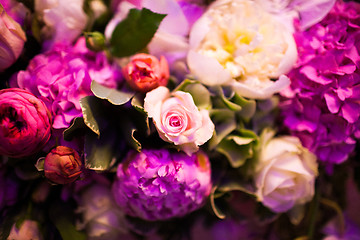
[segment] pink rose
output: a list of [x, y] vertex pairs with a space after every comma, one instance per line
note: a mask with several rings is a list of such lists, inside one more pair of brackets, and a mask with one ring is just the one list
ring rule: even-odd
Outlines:
[[14, 63], [17, 59], [21, 53], [23, 49], [24, 43], [26, 40], [26, 36], [20, 25], [5, 12], [4, 8], [0, 3], [0, 72], [3, 71]]
[[212, 136], [214, 129], [214, 125], [210, 119], [208, 111], [203, 109], [199, 111], [193, 100], [191, 94], [180, 91], [170, 93], [166, 87], [159, 87], [147, 93], [144, 102], [144, 110], [148, 113], [148, 117], [152, 118], [156, 127], [160, 137], [165, 141], [173, 143], [179, 146], [181, 150], [190, 155], [198, 150], [198, 147], [208, 141]]
[[169, 71], [168, 64], [165, 58], [161, 55], [160, 61], [155, 57], [148, 54], [141, 53], [133, 56], [128, 64], [123, 69], [123, 73], [125, 78], [130, 86], [135, 90], [143, 92], [147, 92], [160, 86], [166, 86], [168, 82], [169, 76]]
[[80, 176], [81, 172], [82, 163], [79, 154], [73, 149], [68, 147], [62, 146], [58, 146], [51, 150], [47, 155], [44, 162], [44, 167], [45, 177], [51, 181], [58, 184], [65, 184], [70, 183], [76, 180]]
[[26, 90], [15, 88], [10, 88], [6, 89], [0, 90], [0, 154], [12, 157], [22, 157], [31, 155], [41, 150], [50, 138], [51, 128], [51, 117], [46, 105], [42, 101]]

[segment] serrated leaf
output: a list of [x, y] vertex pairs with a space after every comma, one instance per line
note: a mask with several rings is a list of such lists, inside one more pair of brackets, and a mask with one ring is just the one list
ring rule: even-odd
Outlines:
[[156, 32], [161, 22], [166, 15], [162, 14], [154, 13], [148, 9], [144, 8], [140, 10], [134, 8], [130, 10], [126, 18], [117, 25], [114, 30], [110, 40], [110, 49], [112, 54], [117, 57], [124, 57], [132, 55], [141, 50], [144, 49], [151, 40]]
[[103, 133], [100, 139], [94, 134], [90, 134], [86, 135], [85, 140], [85, 168], [98, 171], [103, 171], [109, 169], [116, 159], [115, 154], [116, 149], [115, 148], [116, 138], [115, 134], [107, 133]]
[[133, 144], [131, 144], [134, 149], [139, 152], [140, 152], [142, 147], [140, 142], [135, 138], [134, 134], [136, 131], [136, 129], [132, 129], [131, 132], [131, 143]]
[[138, 94], [134, 95], [134, 96], [131, 101], [131, 105], [137, 110], [143, 113], [146, 113], [144, 109], [144, 96], [141, 94]]
[[97, 102], [96, 97], [92, 96], [88, 96], [83, 98], [79, 101], [80, 103], [84, 119], [84, 123], [95, 133], [98, 135], [100, 135], [100, 131], [98, 121], [96, 120], [96, 116], [101, 114], [97, 111]]
[[134, 95], [134, 93], [122, 92], [115, 89], [106, 87], [93, 80], [91, 84], [91, 90], [95, 96], [99, 98], [108, 100], [111, 103], [115, 105], [122, 105], [128, 102]]
[[71, 140], [77, 131], [78, 133], [79, 129], [81, 131], [85, 128], [87, 128], [86, 124], [84, 122], [84, 118], [80, 117], [78, 117], [74, 119], [72, 123], [68, 128], [63, 131], [63, 136], [64, 140], [68, 141], [72, 141]]

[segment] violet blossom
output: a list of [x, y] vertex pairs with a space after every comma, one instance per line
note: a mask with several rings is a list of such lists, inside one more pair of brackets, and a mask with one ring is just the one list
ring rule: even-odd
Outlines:
[[134, 151], [130, 152], [124, 162], [118, 166], [117, 175], [114, 183], [112, 189], [117, 204], [129, 215], [152, 221], [169, 219], [175, 217], [181, 217], [189, 213], [202, 207], [211, 190], [211, 176], [210, 163], [208, 158], [204, 153], [199, 152], [190, 156], [183, 153], [173, 153], [166, 149], [158, 150], [144, 150], [139, 153]]
[[27, 89], [46, 103], [53, 116], [53, 128], [58, 129], [67, 128], [75, 117], [81, 117], [82, 115], [79, 99], [92, 94], [90, 87], [92, 79], [105, 86], [112, 88], [118, 87], [121, 82], [121, 74], [120, 70], [117, 66], [110, 63], [103, 52], [96, 53], [86, 49], [85, 38], [80, 38], [74, 46], [64, 42], [58, 43], [50, 50], [33, 58], [25, 71], [20, 71], [17, 76], [17, 85], [21, 88]]
[[282, 114], [284, 118], [284, 124], [292, 134], [298, 136], [304, 145], [317, 155], [319, 160], [330, 164], [338, 164], [344, 162], [353, 151], [355, 147], [355, 142], [360, 136], [360, 127], [358, 123], [360, 112], [360, 23], [360, 3], [338, 1], [328, 15], [320, 22], [305, 31], [295, 32], [299, 58], [294, 68], [288, 75], [291, 80], [291, 86], [280, 93], [284, 98], [282, 102]]

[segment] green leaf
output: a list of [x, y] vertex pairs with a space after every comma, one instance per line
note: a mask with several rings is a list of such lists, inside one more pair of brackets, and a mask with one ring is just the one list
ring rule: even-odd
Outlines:
[[215, 148], [226, 136], [236, 129], [237, 126], [235, 118], [235, 114], [233, 111], [226, 109], [214, 109], [210, 111], [210, 115], [212, 120], [215, 125], [215, 130], [213, 136], [210, 140], [209, 143], [209, 147], [211, 150]]
[[190, 93], [192, 95], [195, 105], [200, 109], [210, 109], [212, 104], [211, 103], [211, 97], [210, 93], [206, 87], [198, 82], [193, 80], [185, 79], [176, 89], [175, 91], [182, 91]]
[[100, 136], [100, 131], [98, 121], [95, 119], [99, 116], [101, 116], [101, 110], [100, 112], [101, 107], [100, 107], [96, 98], [97, 97], [92, 96], [88, 96], [81, 99], [80, 98], [80, 103], [84, 119], [84, 123], [95, 133]]
[[254, 148], [258, 142], [258, 138], [256, 134], [249, 130], [244, 129], [237, 131], [237, 135], [230, 135], [225, 138], [220, 142], [216, 148], [216, 151], [220, 152], [226, 157], [233, 168], [237, 168], [243, 166], [246, 160], [254, 156]]
[[63, 240], [86, 240], [86, 234], [77, 230], [73, 222], [74, 216], [71, 216], [71, 213], [74, 212], [74, 209], [70, 208], [67, 204], [59, 201], [53, 203], [51, 208], [50, 209], [50, 214], [49, 214], [52, 221], [55, 225], [59, 232]]
[[151, 40], [156, 32], [161, 22], [166, 15], [162, 14], [155, 13], [145, 8], [140, 10], [136, 9], [130, 9], [129, 13], [126, 18], [117, 25], [111, 37], [110, 42], [110, 49], [112, 54], [117, 57], [124, 57], [132, 55], [141, 50], [144, 49]]
[[296, 205], [287, 213], [292, 224], [295, 225], [299, 225], [303, 219], [305, 215], [306, 210], [304, 205], [297, 204], [299, 205]]
[[35, 165], [36, 169], [39, 171], [44, 171], [44, 163], [45, 157], [42, 157], [38, 159]]
[[80, 131], [81, 132], [83, 132], [86, 127], [87, 129], [87, 127], [84, 122], [84, 120], [82, 117], [78, 117], [74, 119], [72, 123], [68, 128], [64, 130], [63, 135], [64, 140], [69, 141]]
[[255, 189], [253, 189], [253, 187], [248, 184], [247, 185], [243, 184], [242, 185], [240, 181], [236, 181], [232, 180], [234, 181], [227, 181], [220, 184], [217, 190], [221, 192], [222, 192], [240, 191], [246, 193], [252, 196], [255, 196]]
[[122, 92], [117, 90], [113, 88], [109, 88], [102, 85], [93, 80], [91, 84], [91, 89], [94, 95], [99, 98], [108, 100], [111, 103], [115, 105], [121, 105], [127, 103], [134, 95], [134, 93]]
[[85, 137], [85, 167], [89, 169], [99, 171], [103, 171], [108, 169], [115, 163], [116, 159], [116, 151], [119, 146], [115, 146], [116, 142], [116, 133], [108, 131], [104, 132], [100, 138], [93, 134], [87, 134]]
[[134, 96], [131, 101], [131, 105], [137, 110], [140, 112], [145, 113], [147, 112], [144, 109], [144, 98], [143, 94], [137, 94], [135, 95]]

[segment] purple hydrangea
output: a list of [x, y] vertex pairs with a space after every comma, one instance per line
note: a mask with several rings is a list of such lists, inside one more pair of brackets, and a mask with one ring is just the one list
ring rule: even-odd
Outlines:
[[190, 156], [183, 153], [174, 153], [164, 149], [162, 150], [143, 150], [139, 153], [134, 151], [130, 152], [124, 162], [118, 166], [117, 175], [112, 190], [117, 204], [129, 215], [147, 220], [163, 220], [175, 217], [181, 217], [193, 211], [202, 207], [211, 190], [211, 176], [210, 163], [208, 158], [204, 153], [199, 152]]
[[21, 88], [27, 89], [45, 102], [54, 117], [53, 122], [53, 128], [59, 129], [68, 127], [74, 118], [82, 116], [79, 100], [84, 97], [92, 94], [90, 87], [92, 79], [103, 85], [112, 88], [118, 87], [121, 80], [121, 73], [119, 68], [115, 65], [109, 63], [106, 56], [103, 52], [96, 53], [87, 49], [84, 37], [78, 39], [74, 46], [68, 43], [60, 42], [54, 45], [52, 49], [33, 58], [25, 71], [20, 71], [17, 76], [17, 85]]
[[321, 21], [305, 31], [296, 32], [295, 37], [298, 48], [299, 58], [295, 67], [288, 75], [291, 80], [291, 86], [280, 93], [284, 98], [281, 105], [285, 125], [292, 133], [300, 138], [305, 146], [317, 155], [318, 159], [330, 165], [344, 162], [354, 150], [356, 141], [360, 136], [360, 127], [359, 123], [360, 106], [360, 3], [337, 1], [330, 13]]

